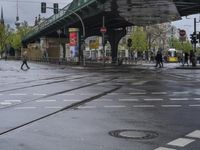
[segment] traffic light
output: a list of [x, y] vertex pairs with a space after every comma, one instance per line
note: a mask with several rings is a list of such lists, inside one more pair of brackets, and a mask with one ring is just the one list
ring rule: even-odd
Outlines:
[[59, 9], [58, 8], [58, 3], [55, 3], [53, 4], [54, 14], [57, 14]]
[[198, 35], [197, 33], [197, 38], [199, 41], [198, 42], [200, 43], [200, 31]]
[[130, 48], [132, 45], [132, 39], [129, 38], [127, 41], [127, 46]]
[[190, 35], [191, 43], [194, 44], [198, 43], [197, 40], [197, 34], [195, 33], [191, 34]]
[[41, 2], [41, 13], [46, 13], [46, 3], [45, 2]]

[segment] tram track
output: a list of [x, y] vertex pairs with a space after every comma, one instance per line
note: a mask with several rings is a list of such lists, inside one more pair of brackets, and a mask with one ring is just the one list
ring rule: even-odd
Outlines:
[[115, 80], [116, 79], [118, 78], [116, 77], [114, 77], [110, 79], [106, 79], [102, 81], [92, 83], [83, 85], [81, 86], [70, 89], [57, 92], [50, 94], [40, 97], [30, 100], [29, 100], [15, 104], [0, 108], [0, 110], [4, 110], [8, 108], [13, 108], [11, 107], [19, 106], [23, 104], [24, 104], [38, 100], [51, 97], [54, 96], [62, 94], [73, 91], [84, 88], [99, 84]]
[[71, 78], [62, 80], [49, 82], [47, 83], [43, 83], [34, 85], [26, 86], [15, 88], [8, 89], [4, 90], [0, 90], [0, 93], [12, 91], [24, 89], [35, 87], [46, 85], [55, 84], [55, 83], [59, 83], [71, 80], [82, 79], [88, 77], [93, 77], [91, 76], [81, 76], [83, 77]]
[[[52, 116], [62, 112], [65, 111], [73, 109], [78, 107], [87, 103], [95, 100], [104, 96], [117, 90], [121, 88], [121, 86], [115, 86], [115, 87], [107, 91], [91, 97], [85, 99], [78, 102], [73, 103], [62, 108], [58, 110], [42, 116], [27, 122], [21, 124], [4, 131], [0, 132], [0, 135], [3, 135], [11, 132], [21, 128], [27, 126], [31, 124], [39, 121], [43, 119], [46, 119]], [[99, 82], [97, 83], [93, 83], [93, 85], [96, 84], [100, 83]], [[82, 87], [84, 86], [80, 87], [78, 88], [84, 88]], [[111, 80], [113, 80], [112, 78]], [[86, 87], [85, 85], [84, 87]]]

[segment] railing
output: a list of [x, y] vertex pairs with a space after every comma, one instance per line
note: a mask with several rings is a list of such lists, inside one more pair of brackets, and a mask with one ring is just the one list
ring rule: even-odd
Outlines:
[[59, 14], [55, 14], [50, 17], [41, 23], [36, 26], [35, 25], [32, 29], [27, 35], [24, 39], [27, 39], [43, 30], [49, 26], [50, 26], [58, 21], [71, 15], [72, 14], [74, 14], [71, 12], [75, 12], [87, 6], [96, 1], [97, 0], [83, 0], [81, 4], [80, 2], [80, 5], [75, 5], [75, 3], [73, 3], [73, 2], [69, 4], [63, 8], [57, 13]]

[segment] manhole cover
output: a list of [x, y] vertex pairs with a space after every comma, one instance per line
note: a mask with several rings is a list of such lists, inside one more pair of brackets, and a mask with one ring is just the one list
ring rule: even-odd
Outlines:
[[157, 137], [158, 135], [159, 134], [153, 131], [141, 130], [113, 130], [115, 131], [111, 131], [108, 133], [112, 136], [120, 138], [133, 139], [139, 140], [146, 139], [152, 139]]

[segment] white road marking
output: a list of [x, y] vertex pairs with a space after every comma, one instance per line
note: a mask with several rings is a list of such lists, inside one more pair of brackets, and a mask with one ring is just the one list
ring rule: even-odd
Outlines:
[[56, 102], [56, 100], [52, 100], [54, 99], [50, 100], [36, 100], [36, 102]]
[[200, 98], [195, 98], [193, 99], [199, 101], [200, 99]]
[[148, 94], [144, 92], [140, 92], [134, 93], [136, 92], [131, 92], [128, 94], [133, 95], [143, 95]]
[[96, 99], [98, 100], [93, 100], [96, 101], [114, 101], [111, 99]]
[[57, 106], [46, 106], [43, 108], [48, 109], [61, 109], [63, 107]]
[[125, 108], [127, 106], [121, 105], [113, 105], [109, 106], [104, 106], [104, 108]]
[[163, 101], [163, 99], [144, 99], [144, 101]]
[[177, 150], [175, 149], [162, 147], [160, 147], [153, 150]]
[[200, 107], [200, 104], [195, 104], [193, 105], [189, 105], [189, 107]]
[[184, 138], [179, 138], [175, 140], [168, 143], [167, 145], [175, 146], [182, 147], [183, 147], [195, 141], [195, 140]]
[[138, 101], [140, 100], [136, 99], [119, 99], [119, 101], [127, 102]]
[[33, 96], [46, 96], [48, 94], [40, 93], [34, 93]]
[[163, 107], [168, 108], [172, 107], [171, 108], [175, 107], [173, 108], [178, 107], [182, 107], [182, 105], [161, 105]]
[[68, 100], [66, 99], [62, 101], [67, 102], [78, 102], [82, 100], [74, 100], [76, 99], [72, 100], [73, 99], [69, 100], [71, 99]]
[[134, 108], [151, 108], [155, 107], [155, 105], [133, 105]]
[[7, 102], [0, 102], [0, 105], [11, 105], [13, 103]]
[[189, 94], [189, 91], [184, 91], [182, 92], [172, 92], [175, 94]]
[[89, 109], [96, 108], [96, 106], [80, 106], [77, 108], [82, 109]]
[[171, 101], [185, 101], [189, 100], [189, 98], [170, 98]]
[[109, 93], [106, 95], [120, 95], [122, 93]]
[[152, 92], [152, 94], [157, 95], [166, 95], [168, 93], [166, 92]]
[[13, 96], [24, 96], [28, 94], [25, 93], [14, 93], [9, 95]]
[[195, 130], [197, 131], [194, 131], [186, 135], [186, 137], [195, 138], [199, 138], [200, 140], [200, 130]]
[[17, 107], [13, 109], [19, 110], [32, 109], [36, 109], [36, 107]]

